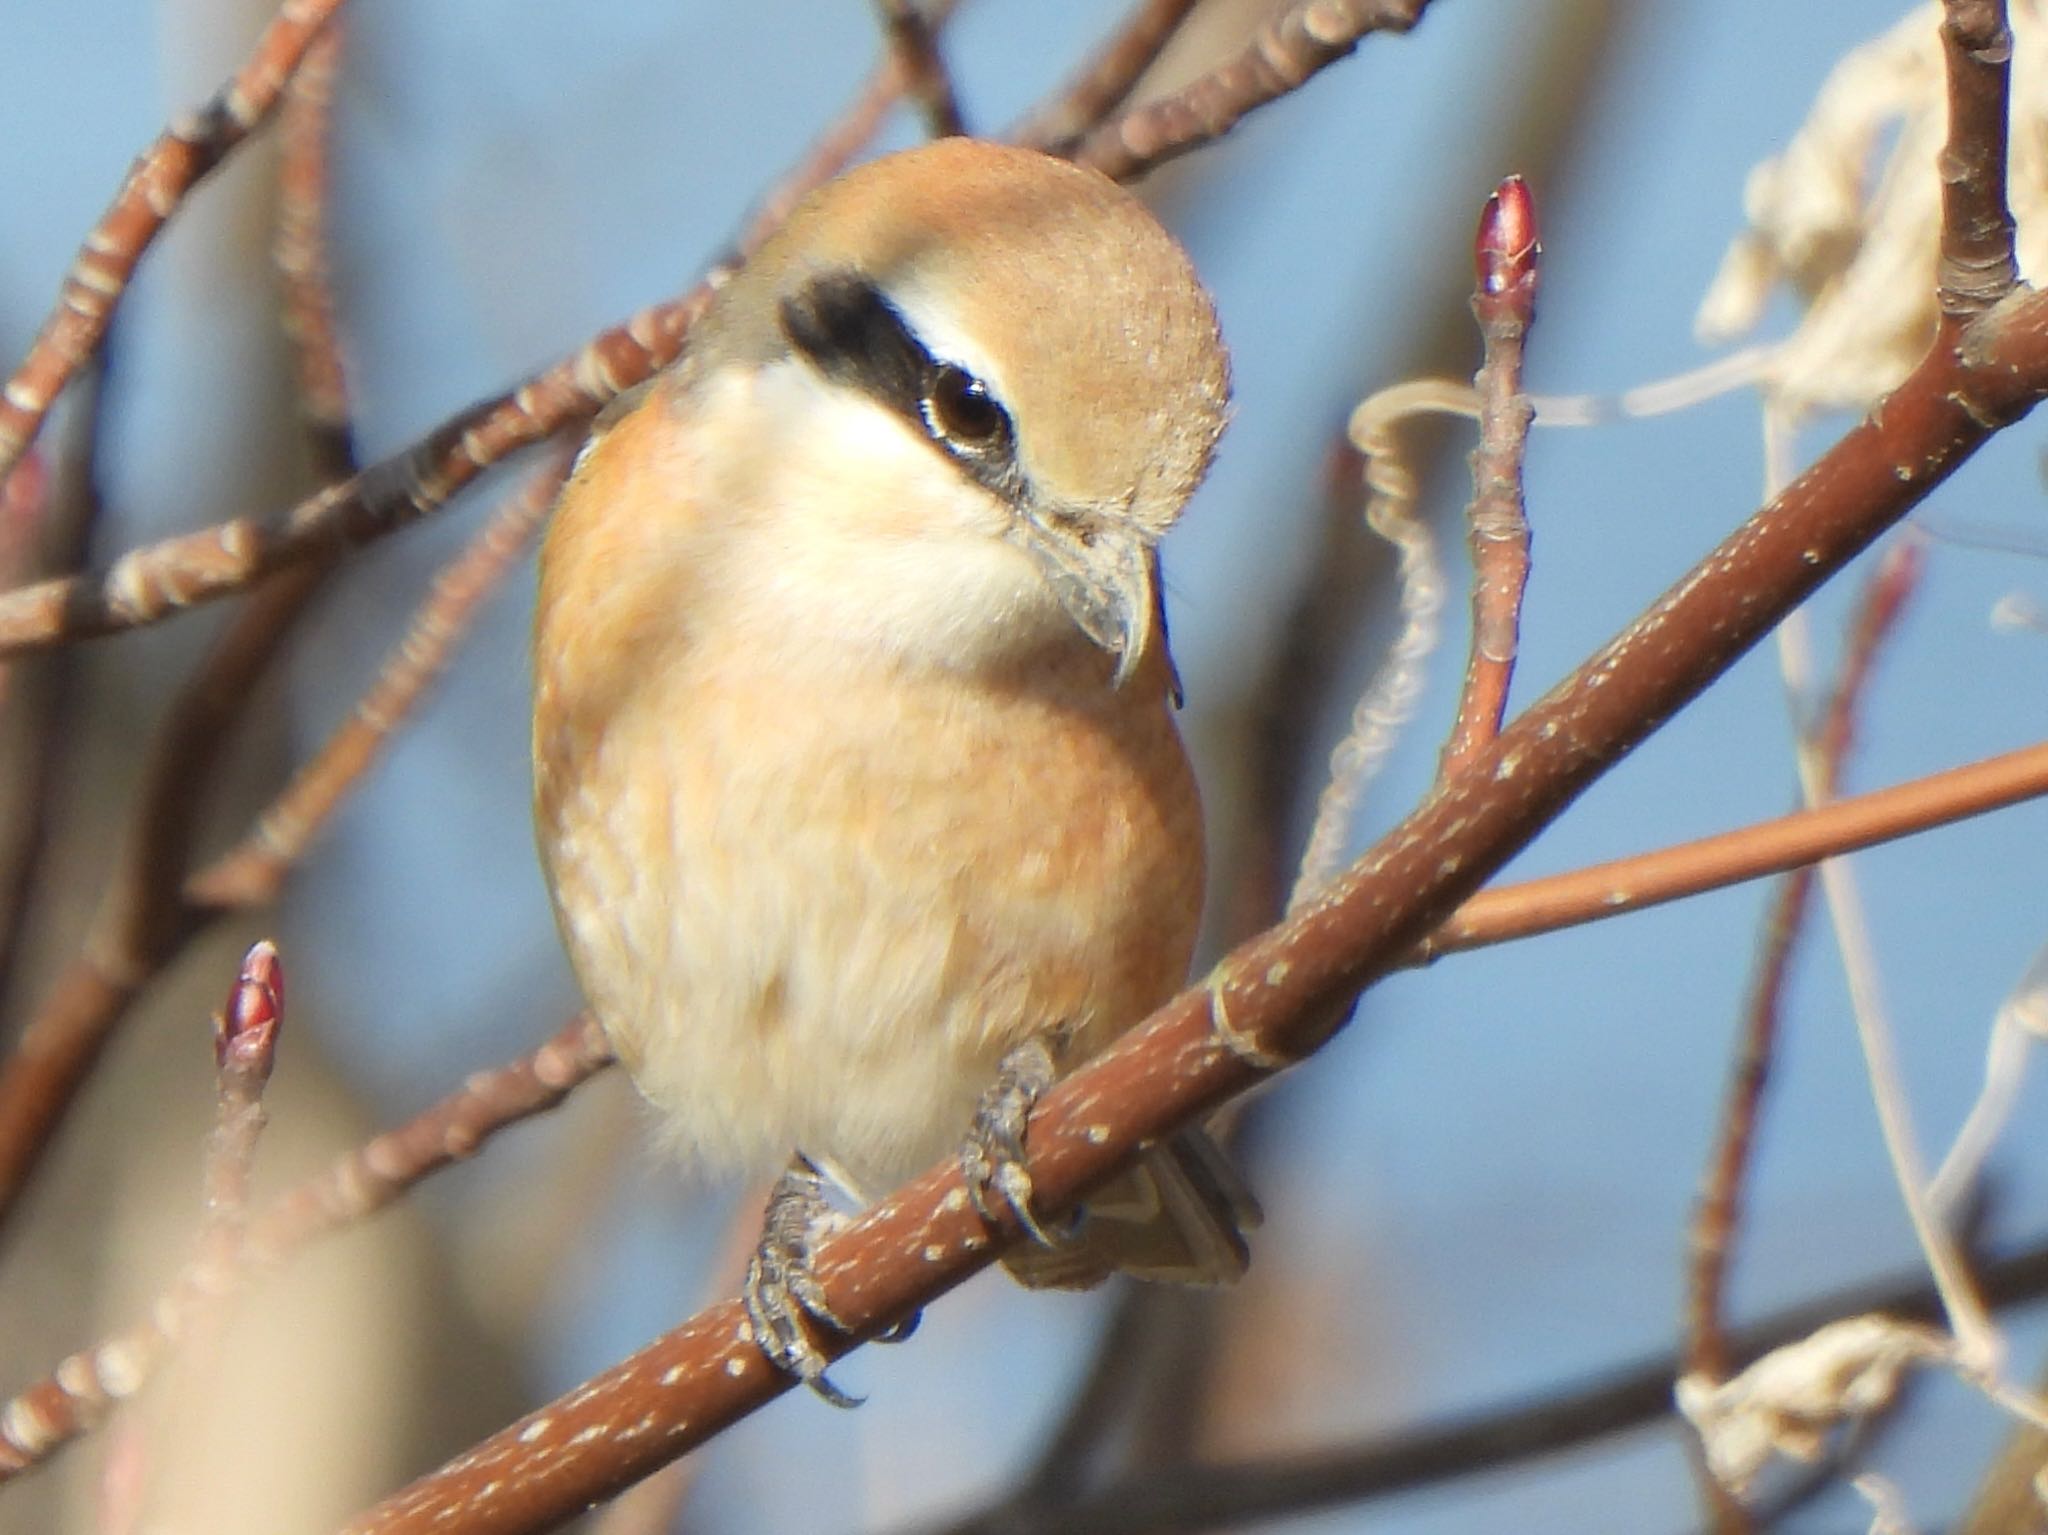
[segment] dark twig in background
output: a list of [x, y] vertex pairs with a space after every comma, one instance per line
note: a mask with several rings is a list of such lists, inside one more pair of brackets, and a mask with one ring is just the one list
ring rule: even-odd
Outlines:
[[1321, 70], [1349, 55], [1366, 35], [1379, 31], [1406, 32], [1415, 26], [1430, 0], [1307, 0], [1263, 24], [1241, 54], [1172, 95], [1128, 112], [1081, 137], [1072, 157], [1119, 180], [1128, 180], [1224, 134], [1247, 114], [1297, 89]]
[[885, 35], [896, 66], [896, 76], [904, 82], [904, 93], [916, 103], [931, 137], [957, 136], [967, 131], [951, 77], [938, 50], [934, 26], [914, 0], [877, 0]]
[[1020, 121], [1008, 135], [1014, 142], [1058, 154], [1072, 154], [1078, 139], [1122, 105], [1145, 71], [1152, 66], [1200, 0], [1138, 0], [1121, 28], [1090, 59], [1063, 89]]
[[[0, 782], [8, 786], [9, 811], [0, 817], [0, 1022], [10, 1017], [19, 961], [29, 932], [50, 841], [53, 800], [72, 741], [76, 710], [76, 660], [58, 652], [0, 667]], [[84, 566], [101, 510], [98, 470], [101, 413], [107, 370], [103, 361], [90, 370], [75, 396], [65, 444], [52, 469], [46, 451], [30, 450], [0, 482], [0, 589], [51, 573], [70, 573]]]
[[[930, 1535], [1170, 1535], [1243, 1528], [1269, 1520], [1299, 1517], [1433, 1486], [1480, 1472], [1507, 1469], [1673, 1417], [1673, 1383], [1684, 1364], [1674, 1353], [1605, 1371], [1582, 1386], [1564, 1386], [1494, 1408], [1454, 1415], [1441, 1423], [1236, 1465], [1193, 1465], [1113, 1482], [1051, 1511], [992, 1508], [931, 1527]], [[1941, 1299], [1923, 1272], [1917, 1270], [1808, 1301], [1732, 1332], [1731, 1357], [1740, 1366], [1843, 1318], [1879, 1312], [1913, 1322], [1938, 1318]], [[2048, 1297], [2048, 1242], [1980, 1265], [1986, 1298], [2002, 1308]]]
[[[1809, 864], [1784, 876], [1771, 897], [1699, 1202], [1688, 1231], [1685, 1302], [1682, 1317], [1686, 1371], [1718, 1384], [1732, 1367], [1724, 1320], [1727, 1272], [1753, 1156], [1761, 1103], [1775, 1057], [1791, 960], [1810, 910], [1817, 869]], [[1859, 712], [1872, 677], [1880, 645], [1892, 633], [1920, 575], [1921, 547], [1913, 538], [1902, 538], [1892, 544], [1858, 596], [1836, 680], [1811, 740], [1823, 804], [1838, 795]], [[1694, 1459], [1708, 1516], [1717, 1529], [1734, 1533], [1752, 1528], [1752, 1518], [1733, 1491], [1721, 1485], [1700, 1456]]]
[[543, 523], [569, 468], [566, 454], [513, 492], [466, 546], [436, 576], [429, 593], [369, 688], [340, 726], [258, 818], [247, 837], [188, 879], [184, 898], [197, 907], [211, 909], [258, 906], [274, 900], [285, 877], [354, 786], [373, 765], [443, 673], [484, 604], [511, 573]]
[[357, 467], [351, 411], [329, 257], [332, 108], [345, 37], [344, 26], [337, 19], [313, 40], [288, 86], [279, 115], [278, 211], [273, 253], [282, 288], [281, 322], [293, 349], [300, 409], [305, 421], [315, 471], [324, 482], [347, 478]]
[[[1725, 1289], [1730, 1246], [1740, 1220], [1743, 1191], [1752, 1157], [1759, 1107], [1774, 1057], [1790, 963], [1809, 907], [1816, 872], [1811, 864], [1787, 874], [1773, 891], [1700, 1201], [1691, 1227], [1684, 1327], [1687, 1369], [1719, 1381], [1729, 1374], [1730, 1354], [1724, 1334]], [[1923, 558], [1918, 542], [1905, 538], [1893, 544], [1863, 587], [1851, 618], [1843, 659], [1813, 741], [1826, 801], [1836, 798], [1864, 696], [1883, 640], [1895, 632], [1900, 614], [1917, 583]]]

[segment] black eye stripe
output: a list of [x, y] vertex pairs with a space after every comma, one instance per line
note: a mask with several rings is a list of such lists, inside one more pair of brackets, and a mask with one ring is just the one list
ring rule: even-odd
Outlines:
[[830, 274], [814, 279], [780, 304], [780, 321], [793, 347], [829, 379], [864, 391], [892, 409], [917, 416], [927, 379], [935, 363], [898, 313], [869, 281], [847, 274]]
[[944, 379], [963, 375], [964, 370], [934, 358], [885, 296], [869, 280], [851, 273], [827, 273], [811, 280], [780, 304], [779, 321], [792, 346], [828, 379], [863, 392], [912, 423], [971, 476], [999, 495], [1016, 501], [1026, 490], [1007, 413], [991, 395], [988, 406], [1001, 418], [1001, 430], [967, 444], [946, 436], [942, 413], [932, 410], [933, 395]]

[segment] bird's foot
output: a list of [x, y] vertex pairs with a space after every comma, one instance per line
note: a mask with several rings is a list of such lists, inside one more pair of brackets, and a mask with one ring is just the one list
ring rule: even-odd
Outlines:
[[1024, 1138], [1032, 1108], [1056, 1080], [1057, 1070], [1052, 1044], [1042, 1035], [1015, 1047], [1002, 1058], [995, 1080], [979, 1100], [968, 1136], [961, 1147], [960, 1161], [970, 1199], [985, 1221], [1000, 1220], [998, 1204], [1006, 1207], [1038, 1242], [1049, 1247], [1061, 1246], [1072, 1234], [1053, 1234], [1040, 1222], [1031, 1207], [1033, 1183], [1025, 1164]]
[[761, 1239], [748, 1267], [741, 1296], [756, 1344], [773, 1365], [803, 1381], [811, 1390], [835, 1407], [852, 1408], [863, 1400], [840, 1390], [826, 1375], [828, 1360], [810, 1336], [813, 1321], [839, 1333], [848, 1331], [833, 1312], [810, 1266], [814, 1240], [844, 1223], [826, 1200], [822, 1175], [801, 1156], [782, 1174], [768, 1200]]

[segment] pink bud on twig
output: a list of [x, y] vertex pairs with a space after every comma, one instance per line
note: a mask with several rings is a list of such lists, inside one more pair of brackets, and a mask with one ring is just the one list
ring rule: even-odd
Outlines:
[[248, 951], [224, 1008], [215, 1018], [215, 1049], [218, 1066], [253, 1073], [259, 1081], [267, 1078], [271, 1068], [284, 1005], [284, 979], [278, 952], [271, 940], [261, 940]]
[[1485, 203], [1475, 239], [1475, 265], [1479, 295], [1482, 299], [1498, 297], [1510, 303], [1525, 301], [1524, 294], [1532, 294], [1540, 248], [1534, 198], [1525, 181], [1517, 174], [1503, 180]]

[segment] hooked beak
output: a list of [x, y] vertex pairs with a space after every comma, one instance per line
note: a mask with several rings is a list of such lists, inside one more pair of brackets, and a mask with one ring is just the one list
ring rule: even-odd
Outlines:
[[1057, 599], [1088, 639], [1117, 659], [1113, 685], [1122, 687], [1150, 648], [1158, 610], [1156, 553], [1151, 544], [1133, 529], [1098, 517], [1048, 516], [1035, 510], [1025, 512], [1017, 524], [1018, 540], [1039, 567]]

